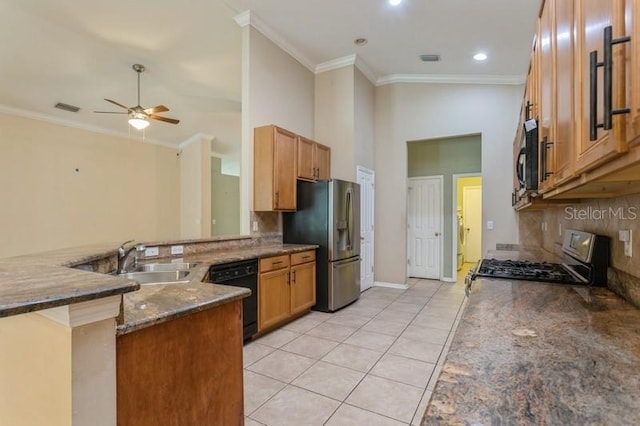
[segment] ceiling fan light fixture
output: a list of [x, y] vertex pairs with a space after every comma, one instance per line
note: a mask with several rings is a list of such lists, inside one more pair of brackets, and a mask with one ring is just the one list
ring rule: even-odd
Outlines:
[[133, 127], [138, 130], [142, 130], [149, 126], [149, 121], [141, 114], [135, 113], [128, 121], [128, 123]]

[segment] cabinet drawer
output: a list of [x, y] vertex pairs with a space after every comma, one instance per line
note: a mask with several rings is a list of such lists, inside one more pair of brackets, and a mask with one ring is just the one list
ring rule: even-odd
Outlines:
[[278, 256], [260, 259], [259, 264], [259, 269], [261, 273], [279, 269], [285, 268], [289, 266], [289, 255], [282, 255]]
[[297, 253], [295, 253], [291, 254], [291, 265], [296, 265], [309, 262], [315, 261], [315, 250], [312, 250], [303, 252]]

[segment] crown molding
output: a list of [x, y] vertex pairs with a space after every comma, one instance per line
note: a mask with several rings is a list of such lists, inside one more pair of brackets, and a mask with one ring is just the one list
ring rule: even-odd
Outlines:
[[324, 62], [316, 65], [314, 71], [316, 74], [341, 68], [346, 66], [355, 65], [356, 61], [356, 54], [352, 54]]
[[[131, 139], [130, 135], [124, 132], [119, 132], [97, 126], [90, 125], [49, 115], [25, 110], [4, 105], [0, 105], [0, 113], [17, 116], [63, 126], [92, 132], [127, 139]], [[145, 138], [139, 142], [162, 146], [167, 148], [176, 149], [176, 145], [145, 137]]]
[[315, 66], [312, 61], [308, 59], [305, 55], [288, 42], [285, 38], [278, 33], [261, 20], [255, 13], [250, 10], [247, 10], [235, 16], [234, 19], [239, 26], [243, 27], [250, 25], [261, 33], [280, 48], [287, 53], [312, 72], [315, 70]]
[[371, 83], [375, 85], [376, 81], [375, 75], [369, 66], [357, 54], [353, 54], [318, 64], [315, 68], [315, 72], [316, 74], [352, 65], [358, 68], [362, 73]]
[[380, 86], [397, 83], [424, 83], [447, 84], [477, 84], [500, 85], [520, 85], [525, 83], [525, 75], [441, 75], [435, 74], [431, 75], [413, 74], [396, 74], [379, 78], [376, 82], [376, 86]]

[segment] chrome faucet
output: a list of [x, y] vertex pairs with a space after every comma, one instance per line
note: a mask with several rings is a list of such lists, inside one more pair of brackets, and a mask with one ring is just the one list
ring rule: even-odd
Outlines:
[[121, 274], [126, 273], [130, 262], [131, 255], [135, 250], [134, 261], [134, 266], [136, 266], [138, 258], [138, 253], [145, 251], [146, 249], [145, 245], [141, 244], [138, 244], [125, 249], [125, 245], [134, 241], [135, 240], [130, 240], [123, 243], [118, 249], [118, 262], [117, 273]]

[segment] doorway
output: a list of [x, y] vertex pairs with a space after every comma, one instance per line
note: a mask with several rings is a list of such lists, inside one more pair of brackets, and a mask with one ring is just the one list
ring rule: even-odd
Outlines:
[[453, 231], [454, 238], [453, 255], [455, 260], [452, 271], [454, 279], [462, 268], [478, 261], [482, 255], [482, 176], [473, 172], [466, 174], [453, 174], [453, 186], [455, 193], [453, 200], [453, 205], [455, 213]]
[[433, 279], [441, 279], [441, 269], [443, 242], [442, 234], [443, 214], [443, 175], [436, 176], [409, 178], [408, 182], [407, 231], [407, 239], [408, 245], [407, 250], [408, 258], [407, 273], [409, 277]]
[[360, 252], [361, 256], [361, 292], [373, 286], [374, 282], [374, 210], [375, 204], [374, 200], [375, 188], [375, 176], [374, 171], [361, 166], [357, 166], [357, 182], [360, 186], [361, 194], [361, 211], [360, 215], [361, 237], [361, 248]]

